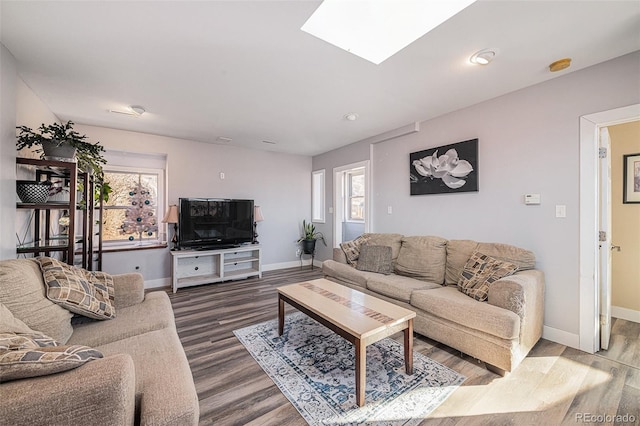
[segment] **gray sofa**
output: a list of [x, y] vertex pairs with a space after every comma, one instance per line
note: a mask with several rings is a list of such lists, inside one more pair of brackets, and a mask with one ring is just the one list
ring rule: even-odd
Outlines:
[[[393, 273], [386, 275], [359, 269], [348, 263], [343, 248], [334, 248], [333, 259], [323, 262], [323, 272], [326, 278], [415, 311], [417, 316], [414, 322], [414, 330], [418, 333], [454, 348], [485, 362], [488, 369], [502, 375], [516, 368], [542, 335], [544, 308], [544, 274], [535, 268], [535, 256], [529, 251], [501, 243], [480, 243], [468, 240], [448, 240], [438, 237], [408, 237], [398, 234], [364, 234], [365, 245], [391, 246], [392, 267]], [[519, 268], [515, 274], [497, 280], [490, 285], [486, 302], [478, 301], [459, 290], [457, 285], [467, 262], [475, 251], [496, 259], [513, 263]]]
[[165, 425], [197, 425], [199, 418], [198, 400], [189, 364], [176, 331], [172, 308], [167, 293], [160, 291], [144, 294], [143, 281], [141, 274], [114, 275], [116, 318], [104, 321], [86, 320], [72, 325], [70, 312], [46, 298], [43, 278], [38, 263], [30, 259], [0, 261], [0, 308], [6, 308], [0, 318], [0, 333], [9, 331], [11, 321], [20, 320], [31, 329], [50, 336], [64, 345], [86, 345], [103, 353], [103, 358], [92, 360], [74, 369], [49, 375], [11, 380], [0, 383], [0, 423], [10, 425]]

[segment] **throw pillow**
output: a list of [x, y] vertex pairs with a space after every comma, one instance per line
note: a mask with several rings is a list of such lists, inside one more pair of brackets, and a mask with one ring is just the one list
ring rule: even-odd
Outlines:
[[469, 296], [479, 301], [486, 301], [488, 297], [489, 286], [494, 282], [502, 278], [513, 274], [518, 270], [518, 266], [512, 263], [496, 259], [475, 250], [463, 269], [458, 286], [459, 290]]
[[40, 263], [47, 290], [47, 298], [72, 312], [96, 319], [110, 319], [115, 317], [114, 294], [113, 278], [104, 272], [91, 272], [71, 266], [52, 258], [42, 257], [36, 259]]
[[397, 274], [428, 282], [439, 284], [443, 284], [445, 275], [446, 253], [447, 240], [443, 238], [435, 236], [412, 236], [403, 238], [398, 257], [395, 266], [395, 270]]
[[392, 248], [388, 246], [364, 245], [360, 248], [360, 253], [356, 268], [357, 270], [373, 272], [389, 275], [393, 272], [392, 259]]
[[80, 366], [89, 361], [104, 357], [99, 351], [88, 347], [79, 345], [63, 346], [58, 346], [54, 340], [40, 333], [29, 334], [19, 333], [0, 333], [0, 383], [13, 380], [41, 376], [69, 370]]
[[345, 254], [347, 261], [347, 263], [355, 267], [359, 258], [361, 246], [367, 243], [368, 238], [364, 236], [360, 236], [353, 240], [345, 242], [340, 244], [341, 248]]

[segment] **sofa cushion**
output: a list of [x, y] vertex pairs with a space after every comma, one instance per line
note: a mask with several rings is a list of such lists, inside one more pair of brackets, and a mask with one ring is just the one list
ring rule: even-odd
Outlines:
[[535, 256], [531, 251], [516, 247], [511, 245], [499, 243], [480, 243], [470, 240], [449, 240], [447, 244], [446, 275], [444, 284], [456, 286], [458, 284], [463, 268], [473, 252], [477, 250], [496, 259], [506, 261], [514, 264], [518, 266], [519, 270], [526, 270], [535, 268]]
[[0, 261], [0, 300], [12, 313], [15, 317], [23, 322], [32, 329], [46, 334], [62, 344], [66, 343], [73, 332], [71, 324], [72, 313], [46, 298], [45, 287], [41, 271], [38, 263], [31, 259], [15, 259], [11, 260]]
[[344, 253], [348, 264], [349, 264], [355, 267], [359, 258], [361, 246], [367, 242], [368, 238], [362, 235], [353, 240], [341, 243], [340, 246]]
[[167, 294], [163, 291], [152, 291], [146, 294], [145, 299], [142, 303], [119, 309], [117, 317], [108, 321], [101, 321], [86, 318], [82, 323], [74, 325], [74, 332], [69, 340], [68, 344], [80, 344], [95, 347], [152, 331], [167, 328], [175, 328], [175, 321], [171, 303]]
[[337, 262], [333, 260], [325, 260], [322, 265], [324, 275], [328, 278], [334, 277], [351, 284], [359, 287], [366, 288], [367, 280], [369, 277], [377, 275], [376, 273], [364, 271], [360, 271], [349, 265]]
[[368, 278], [367, 282], [367, 289], [391, 298], [408, 303], [410, 302], [412, 292], [416, 290], [425, 290], [442, 287], [438, 284], [421, 281], [411, 278], [398, 275], [394, 275], [382, 276], [379, 275]]
[[72, 312], [95, 319], [109, 319], [115, 317], [113, 280], [110, 275], [103, 272], [90, 272], [83, 269], [68, 265], [52, 258], [42, 257], [36, 259], [40, 264], [47, 289], [47, 295], [49, 299]]
[[41, 376], [69, 370], [78, 367], [83, 364], [94, 359], [102, 358], [102, 354], [97, 350], [84, 346], [73, 345], [69, 346], [58, 346], [54, 340], [40, 333], [32, 334], [0, 333], [0, 383], [13, 380]]
[[388, 275], [392, 273], [393, 271], [391, 247], [385, 246], [363, 245], [360, 250], [359, 258], [356, 266], [356, 270], [373, 272]]
[[135, 395], [136, 405], [140, 410], [139, 415], [144, 425], [197, 425], [199, 413], [198, 398], [194, 385], [192, 373], [181, 343], [177, 334], [172, 328], [153, 331], [97, 347], [107, 357], [118, 354], [126, 353], [130, 355], [135, 366]]
[[512, 263], [498, 260], [477, 251], [475, 251], [467, 262], [462, 272], [458, 287], [461, 292], [479, 301], [486, 301], [488, 297], [489, 287], [492, 283], [502, 278], [513, 274], [518, 270], [518, 266]]
[[520, 317], [514, 312], [486, 303], [479, 302], [465, 295], [453, 287], [441, 287], [435, 289], [414, 291], [411, 296], [411, 305], [418, 309], [426, 311], [435, 316], [472, 329], [487, 333], [496, 337], [509, 340], [518, 338], [520, 327]]
[[392, 249], [392, 261], [395, 263], [399, 254], [403, 235], [399, 234], [381, 233], [366, 233], [362, 235], [367, 238], [367, 244], [372, 245], [390, 246]]
[[447, 240], [436, 236], [412, 236], [403, 238], [398, 258], [396, 262], [395, 269], [396, 273], [421, 280], [440, 284], [444, 283], [446, 260], [446, 248]]
[[9, 309], [0, 302], [0, 332], [25, 333], [34, 333], [34, 331], [23, 322], [15, 317]]

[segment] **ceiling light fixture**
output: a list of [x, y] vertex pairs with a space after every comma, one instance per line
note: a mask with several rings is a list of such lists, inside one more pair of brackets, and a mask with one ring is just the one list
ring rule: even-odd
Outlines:
[[356, 121], [359, 117], [360, 116], [356, 113], [352, 112], [350, 113], [346, 113], [348, 114], [344, 115], [344, 119], [345, 119], [348, 121]]
[[261, 141], [266, 144], [271, 144], [275, 145], [276, 143], [277, 142], [266, 140]]
[[471, 63], [481, 65], [486, 65], [490, 63], [494, 59], [497, 54], [497, 49], [490, 48], [492, 49], [484, 49], [477, 52], [472, 55], [469, 60]]
[[232, 138], [225, 137], [221, 136], [220, 136], [216, 139], [219, 141], [225, 143], [230, 143], [232, 140]]
[[134, 106], [130, 106], [125, 110], [118, 110], [110, 109], [109, 112], [126, 115], [137, 117], [139, 117], [146, 112], [145, 108], [141, 106], [137, 105], [132, 105]]
[[361, 1], [324, 0], [302, 27], [301, 30], [375, 64], [379, 64], [444, 22], [474, 2], [476, 0], [420, 1], [359, 0]]
[[571, 58], [565, 58], [558, 60], [550, 64], [549, 67], [550, 72], [555, 72], [563, 70], [567, 68], [571, 65]]

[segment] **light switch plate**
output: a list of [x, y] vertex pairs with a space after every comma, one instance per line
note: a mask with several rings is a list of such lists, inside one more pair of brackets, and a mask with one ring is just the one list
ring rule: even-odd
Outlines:
[[566, 205], [557, 205], [555, 206], [556, 210], [556, 218], [566, 218]]

